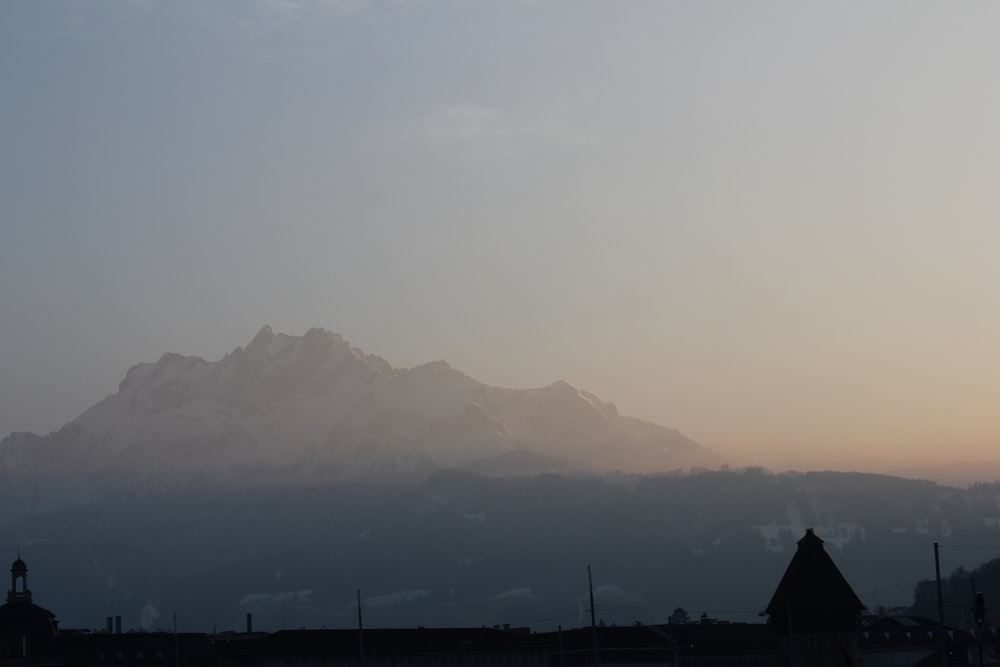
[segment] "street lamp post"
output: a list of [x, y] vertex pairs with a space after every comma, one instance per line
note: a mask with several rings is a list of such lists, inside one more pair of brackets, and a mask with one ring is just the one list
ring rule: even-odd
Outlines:
[[983, 667], [983, 625], [987, 610], [984, 597], [982, 593], [978, 592], [975, 598], [975, 603], [973, 608], [973, 612], [978, 631], [979, 651], [979, 667]]

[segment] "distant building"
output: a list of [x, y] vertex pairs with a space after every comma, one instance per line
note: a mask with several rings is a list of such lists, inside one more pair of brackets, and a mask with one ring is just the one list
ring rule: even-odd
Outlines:
[[[925, 618], [901, 616], [881, 618], [870, 621], [859, 634], [858, 642], [864, 665], [868, 667], [926, 666], [937, 667], [944, 665], [967, 665], [978, 664], [972, 655], [977, 644], [974, 637], [966, 632], [941, 627], [937, 622]], [[942, 659], [942, 651], [946, 652], [946, 657]]]
[[724, 623], [708, 622], [644, 626], [598, 627], [595, 634], [588, 628], [535, 635], [537, 643], [547, 648], [549, 657], [548, 667], [592, 667], [596, 664], [602, 667], [779, 667], [778, 638], [766, 624]]
[[533, 641], [532, 635], [492, 628], [418, 628], [406, 629], [344, 630], [286, 630], [263, 636], [252, 645], [234, 645], [234, 649], [243, 654], [234, 656], [238, 664], [248, 667], [316, 667], [320, 665], [342, 667], [546, 667], [546, 648]]
[[[0, 667], [457, 667], [849, 667], [917, 667], [970, 664], [971, 649], [978, 645], [970, 634], [921, 619], [881, 619], [861, 625], [862, 604], [822, 546], [823, 542], [809, 529], [799, 545], [767, 608], [768, 624], [722, 623], [705, 617], [699, 622], [641, 626], [581, 628], [534, 634], [528, 628], [492, 627], [381, 629], [290, 630], [272, 633], [252, 632], [252, 618], [247, 618], [247, 632], [213, 634], [122, 631], [120, 617], [108, 618], [104, 632], [59, 630], [53, 613], [34, 604], [27, 581], [27, 566], [19, 555], [11, 567], [11, 585], [5, 606], [0, 607]], [[989, 643], [996, 645], [995, 630], [989, 629]]]
[[11, 586], [8, 592], [6, 603], [0, 607], [0, 665], [38, 665], [59, 664], [57, 640], [59, 636], [56, 618], [53, 613], [33, 603], [27, 580], [28, 568], [20, 556], [11, 565]]
[[781, 638], [781, 664], [787, 667], [840, 667], [857, 665], [859, 656], [856, 638], [860, 629], [864, 606], [823, 547], [823, 542], [811, 529], [807, 529], [805, 536], [798, 541], [798, 548], [766, 609], [771, 627]]

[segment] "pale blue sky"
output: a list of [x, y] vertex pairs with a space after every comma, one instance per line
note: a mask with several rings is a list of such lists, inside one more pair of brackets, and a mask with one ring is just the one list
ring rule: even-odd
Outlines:
[[441, 358], [483, 382], [523, 388], [566, 379], [618, 404], [621, 412], [671, 426], [741, 463], [869, 467], [906, 449], [908, 460], [997, 458], [1000, 326], [999, 119], [1000, 3], [703, 2], [251, 0], [17, 1], [0, 2], [0, 432], [55, 429], [115, 389], [129, 366], [170, 351], [216, 359], [249, 340], [263, 323], [292, 335], [320, 325], [401, 367]]

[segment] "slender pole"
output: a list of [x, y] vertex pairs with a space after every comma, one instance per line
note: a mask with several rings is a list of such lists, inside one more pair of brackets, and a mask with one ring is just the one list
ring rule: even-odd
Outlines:
[[360, 593], [360, 589], [357, 589], [357, 602], [358, 620], [359, 642], [360, 661], [361, 667], [365, 667], [366, 662], [365, 655], [363, 631], [362, 612]]
[[598, 667], [599, 661], [597, 643], [597, 633], [596, 616], [591, 568], [588, 564], [588, 579], [590, 606], [592, 638], [592, 652], [593, 666]]
[[977, 628], [978, 647], [979, 659], [978, 661], [979, 667], [983, 667], [983, 620], [984, 614], [981, 615], [980, 609], [981, 607], [979, 597], [976, 587], [975, 578], [971, 576], [970, 581], [973, 604], [972, 610]]
[[939, 548], [939, 544], [934, 542], [934, 551], [937, 595], [938, 611], [941, 640], [941, 659], [942, 667], [947, 667], [947, 632], [945, 626], [944, 607], [940, 569]]

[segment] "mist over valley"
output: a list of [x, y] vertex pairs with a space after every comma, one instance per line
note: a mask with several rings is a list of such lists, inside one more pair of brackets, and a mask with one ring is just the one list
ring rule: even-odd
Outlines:
[[[250, 612], [260, 628], [349, 626], [356, 612], [354, 594], [361, 590], [367, 620], [375, 627], [516, 624], [548, 629], [586, 625], [586, 570], [594, 568], [598, 611], [605, 624], [660, 623], [678, 606], [715, 618], [755, 622], [805, 528], [815, 529], [870, 609], [910, 605], [917, 582], [930, 574], [932, 542], [990, 546], [1000, 530], [1000, 490], [994, 483], [958, 488], [892, 476], [846, 472], [772, 473], [760, 468], [720, 469], [722, 458], [674, 430], [626, 417], [593, 394], [560, 381], [538, 389], [504, 389], [477, 382], [441, 361], [401, 370], [320, 328], [292, 337], [263, 327], [250, 343], [213, 362], [174, 354], [130, 368], [118, 391], [48, 435], [12, 434], [0, 442], [0, 528], [4, 541], [31, 555], [36, 594], [69, 626], [96, 627], [105, 616], [122, 615], [130, 627], [155, 629], [176, 612], [184, 628], [235, 627]], [[949, 551], [948, 567], [972, 567], [990, 558], [991, 552]]]

